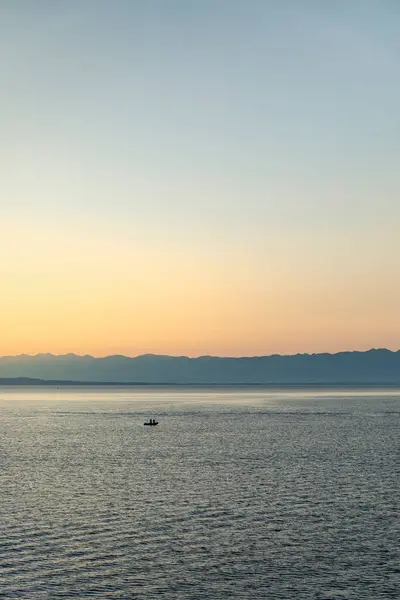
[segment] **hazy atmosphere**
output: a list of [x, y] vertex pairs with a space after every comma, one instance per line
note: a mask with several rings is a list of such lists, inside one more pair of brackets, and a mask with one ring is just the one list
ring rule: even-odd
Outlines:
[[0, 5], [0, 69], [2, 85], [0, 121], [1, 276], [2, 288], [0, 297], [1, 355], [45, 352], [101, 355], [155, 353], [234, 356], [279, 353], [314, 352], [385, 347], [397, 350], [400, 330], [400, 246], [399, 105], [400, 3], [387, 0], [321, 2], [316, 0], [252, 1], [124, 0], [12, 1]]
[[400, 264], [400, 0], [0, 0], [0, 530], [1, 598], [127, 600], [398, 600], [399, 594]]

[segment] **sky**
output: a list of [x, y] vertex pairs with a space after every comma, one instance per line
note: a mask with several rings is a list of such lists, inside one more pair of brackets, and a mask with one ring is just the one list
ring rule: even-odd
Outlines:
[[153, 353], [196, 356], [203, 354], [233, 356], [400, 347], [400, 3], [396, 0], [281, 0], [2, 0], [0, 12], [0, 354], [73, 353], [95, 355]]

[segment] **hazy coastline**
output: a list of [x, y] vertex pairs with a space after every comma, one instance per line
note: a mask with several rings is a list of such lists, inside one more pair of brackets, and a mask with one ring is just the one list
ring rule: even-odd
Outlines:
[[111, 386], [115, 385], [138, 386], [193, 386], [292, 386], [379, 385], [400, 385], [400, 352], [386, 349], [372, 349], [367, 351], [354, 351], [335, 353], [256, 356], [252, 357], [230, 357], [202, 356], [198, 357], [159, 355], [150, 354], [133, 357], [115, 355], [98, 358], [92, 356], [39, 354], [0, 357], [0, 385], [38, 385], [53, 386], [78, 385], [87, 386], [94, 385]]

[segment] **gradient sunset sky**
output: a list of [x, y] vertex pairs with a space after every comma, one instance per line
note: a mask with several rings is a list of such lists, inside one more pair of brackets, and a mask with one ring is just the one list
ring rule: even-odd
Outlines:
[[3, 0], [0, 5], [0, 255], [0, 354], [52, 352], [102, 355], [155, 353], [232, 356], [400, 347], [400, 1], [390, 0]]

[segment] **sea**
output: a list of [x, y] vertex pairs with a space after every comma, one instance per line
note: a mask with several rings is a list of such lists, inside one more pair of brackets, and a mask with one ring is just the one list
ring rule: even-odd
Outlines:
[[[0, 388], [0, 598], [29, 600], [62, 598], [200, 600], [206, 599], [387, 600], [400, 598], [400, 389], [371, 387], [355, 388], [172, 387]], [[155, 427], [143, 426], [152, 417], [160, 423]]]

